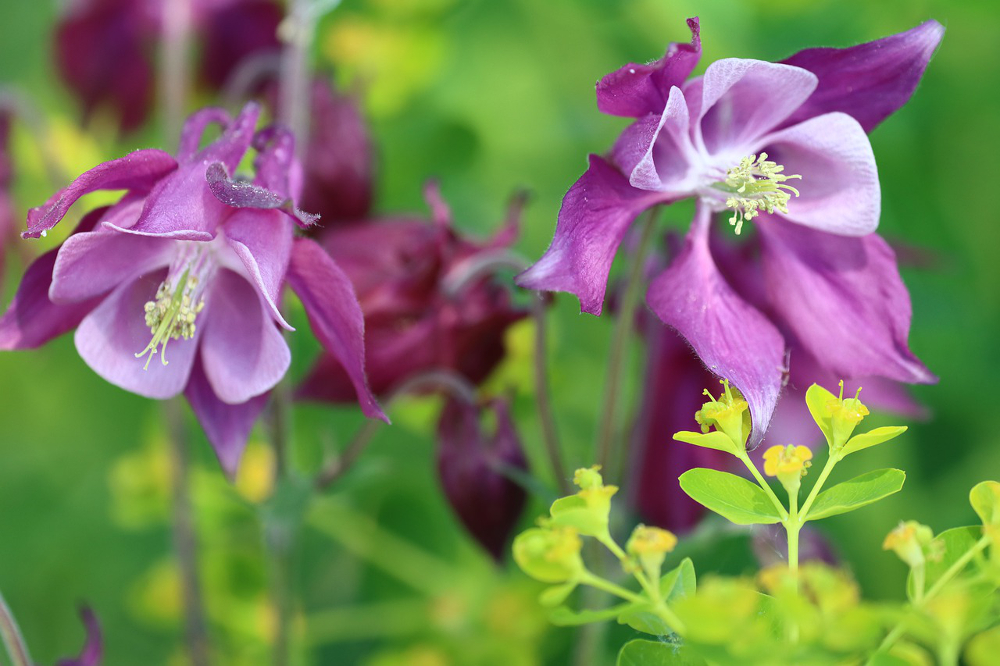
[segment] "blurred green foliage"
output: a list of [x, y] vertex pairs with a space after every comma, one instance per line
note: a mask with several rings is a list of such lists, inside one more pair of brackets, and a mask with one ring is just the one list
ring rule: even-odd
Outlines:
[[[915, 518], [935, 529], [976, 522], [963, 498], [968, 487], [1000, 470], [1000, 428], [993, 426], [993, 383], [1000, 368], [1000, 260], [994, 177], [999, 171], [1000, 7], [986, 0], [696, 2], [692, 0], [346, 0], [320, 24], [315, 62], [363, 91], [379, 151], [378, 210], [423, 212], [422, 183], [436, 176], [461, 228], [483, 235], [497, 227], [511, 193], [525, 187], [532, 193], [519, 249], [537, 258], [551, 238], [562, 194], [584, 169], [586, 154], [608, 149], [625, 122], [596, 112], [592, 84], [621, 63], [659, 58], [669, 40], [687, 40], [684, 17], [701, 15], [705, 63], [727, 56], [779, 59], [810, 45], [844, 46], [885, 36], [934, 17], [947, 27], [944, 41], [913, 100], [871, 136], [884, 188], [882, 232], [912, 259], [903, 271], [914, 301], [912, 348], [942, 380], [938, 385], [914, 389], [931, 414], [892, 446], [872, 451], [863, 465], [905, 468], [906, 489], [871, 509], [832, 519], [826, 527], [869, 598], [900, 597], [907, 571], [878, 545], [899, 518]], [[38, 352], [0, 354], [0, 583], [42, 665], [78, 650], [83, 638], [73, 607], [83, 600], [95, 607], [106, 630], [106, 665], [183, 663], [179, 603], [169, 521], [169, 454], [164, 441], [161, 406], [108, 385], [82, 364], [68, 335]], [[434, 404], [414, 400], [394, 409], [394, 427], [383, 429], [356, 469], [336, 487], [334, 511], [361, 531], [329, 529], [329, 516], [306, 530], [294, 565], [301, 601], [295, 618], [304, 663], [433, 666], [568, 664], [573, 629], [552, 629], [534, 610], [535, 589], [519, 574], [494, 569], [463, 532], [437, 491], [433, 452]], [[190, 420], [198, 471], [195, 484], [205, 592], [221, 664], [264, 664], [272, 622], [255, 505], [266, 493], [270, 458], [258, 435], [236, 488], [226, 484], [206, 443]], [[50, 50], [53, 2], [6, 2], [0, 10], [0, 82], [32, 96], [52, 130], [45, 144], [68, 176], [135, 147], [160, 145], [157, 127], [120, 140], [106, 123], [76, 130], [77, 107], [54, 75]], [[559, 296], [551, 325], [553, 393], [569, 467], [590, 465], [611, 321], [579, 315], [574, 299]], [[315, 466], [324, 449], [343, 444], [360, 423], [354, 411], [305, 406], [295, 411], [296, 456], [301, 467]], [[53, 189], [34, 139], [21, 128], [15, 138], [16, 199], [21, 211], [45, 200]], [[540, 471], [545, 469], [533, 399], [523, 384], [526, 349], [498, 374], [522, 387], [514, 406], [530, 456]], [[686, 550], [700, 552], [699, 570], [743, 571], [747, 548], [721, 544], [709, 531]], [[416, 574], [407, 556], [373, 560], [371, 542], [395, 539], [439, 565], [445, 580]], [[305, 332], [293, 335], [293, 378], [301, 376], [316, 348]], [[8, 302], [24, 265], [12, 257], [3, 288]], [[642, 362], [637, 349], [627, 399], [635, 402]], [[59, 241], [52, 238], [26, 247], [29, 254]], [[525, 512], [532, 517], [552, 498], [542, 498]], [[847, 460], [844, 478], [860, 472]]]

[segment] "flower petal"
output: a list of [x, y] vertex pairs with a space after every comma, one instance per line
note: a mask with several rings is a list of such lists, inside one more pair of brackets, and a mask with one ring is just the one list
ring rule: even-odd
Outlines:
[[290, 364], [290, 351], [281, 333], [265, 313], [265, 305], [253, 286], [241, 276], [227, 269], [220, 269], [214, 277], [201, 346], [201, 361], [210, 384], [220, 400], [229, 404], [239, 404], [270, 390], [285, 374]]
[[177, 162], [166, 152], [154, 149], [136, 151], [118, 159], [105, 162], [80, 175], [69, 185], [56, 193], [42, 206], [30, 209], [27, 216], [27, 230], [21, 234], [25, 238], [38, 238], [57, 224], [80, 197], [88, 193], [100, 190], [116, 190], [123, 189], [142, 192], [148, 191], [158, 182], [177, 168]]
[[63, 243], [59, 250], [53, 271], [49, 299], [54, 303], [67, 303], [83, 301], [105, 293], [123, 283], [128, 282], [143, 274], [168, 266], [175, 253], [176, 247], [173, 241], [159, 238], [138, 237], [106, 230], [74, 234]]
[[[212, 162], [220, 162], [224, 164], [229, 172], [234, 172], [243, 157], [252, 144], [256, 125], [262, 109], [257, 102], [248, 102], [244, 106], [238, 116], [231, 122], [227, 124], [221, 136], [193, 156], [190, 160], [200, 162], [204, 166]], [[209, 110], [205, 109], [201, 113], [207, 114]], [[218, 118], [228, 117], [220, 114]]]
[[749, 445], [756, 446], [761, 440], [772, 415], [782, 385], [785, 345], [781, 334], [768, 319], [738, 296], [720, 274], [709, 251], [708, 238], [709, 209], [703, 204], [699, 204], [692, 230], [680, 255], [651, 284], [647, 296], [648, 305], [661, 320], [674, 328], [688, 341], [711, 372], [732, 382], [743, 394], [749, 404], [753, 420], [753, 430]]
[[299, 239], [294, 243], [287, 278], [289, 284], [301, 300], [317, 339], [341, 364], [352, 380], [362, 410], [367, 416], [388, 421], [368, 387], [364, 371], [364, 322], [362, 313], [349, 279], [318, 244], [308, 239]]
[[78, 352], [85, 362], [99, 375], [109, 382], [126, 390], [149, 398], [164, 399], [178, 395], [186, 386], [203, 326], [196, 327], [195, 336], [188, 340], [171, 340], [168, 345], [167, 365], [163, 365], [159, 356], [150, 360], [148, 370], [144, 370], [145, 360], [134, 355], [148, 345], [151, 337], [150, 329], [146, 326], [143, 312], [145, 303], [154, 299], [159, 284], [166, 278], [167, 270], [163, 269], [146, 275], [132, 282], [123, 284], [108, 296], [80, 323], [74, 338]]
[[209, 165], [205, 173], [205, 178], [212, 193], [219, 201], [227, 206], [235, 208], [275, 209], [284, 213], [306, 228], [316, 223], [320, 217], [300, 211], [288, 197], [277, 193], [256, 184], [245, 181], [230, 179], [224, 165], [217, 162]]
[[605, 114], [632, 117], [640, 117], [650, 113], [658, 114], [662, 111], [671, 87], [681, 85], [697, 64], [701, 54], [701, 45], [699, 19], [695, 17], [686, 20], [692, 36], [690, 44], [671, 43], [662, 58], [649, 64], [639, 64], [631, 63], [605, 76], [598, 82], [596, 91], [598, 109]]
[[230, 115], [223, 109], [216, 107], [207, 107], [199, 110], [190, 115], [184, 123], [181, 133], [178, 150], [178, 161], [185, 162], [191, 160], [199, 150], [200, 144], [206, 128], [211, 124], [217, 124], [223, 127], [228, 126], [232, 121]]
[[814, 93], [786, 122], [788, 126], [825, 113], [838, 111], [850, 114], [868, 133], [909, 100], [920, 80], [930, 59], [943, 37], [944, 27], [938, 22], [930, 20], [908, 31], [870, 42], [847, 48], [814, 48], [801, 51], [782, 62], [814, 72], [820, 81]]
[[841, 235], [859, 236], [871, 233], [877, 228], [881, 209], [881, 194], [876, 163], [868, 137], [857, 121], [844, 113], [832, 113], [817, 117], [775, 133], [761, 140], [770, 159], [784, 166], [786, 174], [799, 174], [803, 179], [790, 182], [801, 194], [789, 200], [786, 219], [815, 229]]
[[811, 95], [817, 84], [816, 76], [806, 70], [786, 65], [754, 60], [732, 58], [715, 61], [709, 66], [699, 84], [695, 80], [684, 90], [690, 99], [701, 87], [701, 101], [696, 114], [695, 141], [701, 140], [709, 154], [723, 156], [734, 164], [741, 158], [751, 153], [750, 148], [757, 143], [757, 139], [781, 123]]
[[542, 291], [564, 291], [575, 294], [580, 300], [582, 311], [597, 315], [601, 314], [608, 277], [615, 253], [632, 221], [644, 210], [665, 199], [662, 194], [648, 192], [631, 187], [625, 177], [613, 166], [600, 157], [591, 154], [589, 169], [570, 189], [563, 200], [553, 241], [541, 259], [515, 279], [516, 283], [524, 288]]
[[80, 613], [86, 632], [86, 642], [79, 656], [75, 658], [60, 660], [55, 666], [100, 666], [103, 654], [103, 642], [99, 623], [95, 613], [88, 607], [80, 608]]
[[894, 253], [885, 241], [875, 234], [857, 238], [826, 235], [787, 222], [772, 216], [758, 224], [762, 241], [765, 278], [775, 313], [808, 351], [825, 368], [839, 378], [863, 377], [873, 375], [910, 383], [930, 383], [937, 380], [907, 348], [911, 316], [910, 298], [898, 272]]
[[631, 172], [629, 182], [633, 187], [646, 190], [675, 192], [686, 194], [693, 186], [688, 179], [692, 165], [698, 158], [691, 142], [689, 129], [690, 123], [688, 107], [684, 95], [678, 87], [670, 89], [669, 97], [654, 133], [646, 136], [621, 137], [632, 143], [634, 150], [642, 150], [642, 155]]
[[278, 306], [285, 274], [290, 260], [293, 237], [293, 232], [287, 217], [275, 211], [257, 210], [239, 210], [225, 222], [224, 233], [227, 242], [240, 259], [247, 274], [270, 309], [275, 320], [280, 325], [290, 331], [294, 329], [283, 317]]
[[229, 404], [221, 401], [214, 392], [199, 358], [192, 369], [190, 380], [184, 393], [216, 454], [222, 468], [230, 479], [234, 478], [248, 438], [255, 422], [266, 405], [269, 395], [266, 393], [239, 404]]

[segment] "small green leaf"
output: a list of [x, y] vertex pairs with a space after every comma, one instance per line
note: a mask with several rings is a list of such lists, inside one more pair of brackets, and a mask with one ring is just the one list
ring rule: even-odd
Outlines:
[[843, 456], [886, 442], [898, 436], [908, 429], [904, 426], [889, 426], [876, 428], [868, 432], [851, 437], [840, 450], [839, 454]]
[[575, 626], [605, 621], [615, 618], [634, 605], [630, 602], [626, 602], [609, 608], [600, 610], [589, 610], [575, 611], [565, 606], [561, 606], [549, 612], [549, 621], [558, 626]]
[[694, 566], [690, 558], [685, 558], [678, 566], [662, 576], [660, 582], [660, 590], [663, 598], [668, 604], [685, 597], [692, 596], [696, 590], [696, 578]]
[[670, 627], [657, 615], [652, 610], [652, 605], [647, 604], [643, 605], [636, 604], [627, 609], [619, 615], [617, 619], [619, 624], [625, 624], [640, 632], [655, 636], [666, 636], [673, 633]]
[[639, 639], [635, 639], [625, 644], [620, 652], [615, 666], [678, 666], [691, 663], [680, 656], [677, 652], [677, 646], [666, 643]]
[[722, 431], [714, 430], [708, 433], [704, 433], [689, 431], [681, 431], [674, 434], [672, 439], [697, 446], [731, 453], [735, 455], [736, 448], [732, 439]]
[[603, 534], [607, 529], [607, 518], [592, 510], [583, 498], [578, 495], [572, 495], [557, 499], [551, 506], [552, 524], [567, 527], [573, 527], [585, 536], [593, 536]]
[[[970, 526], [949, 529], [936, 536], [931, 543], [928, 550], [933, 553], [939, 553], [940, 557], [936, 559], [928, 559], [925, 565], [925, 590], [933, 586], [942, 575], [960, 558], [977, 543], [982, 534], [982, 528], [978, 526]], [[912, 571], [907, 580], [908, 595], [912, 598], [915, 587]]]
[[771, 524], [780, 522], [781, 518], [766, 493], [757, 485], [741, 477], [729, 473], [703, 468], [696, 468], [686, 472], [679, 477], [680, 486], [692, 499], [736, 524]]
[[974, 486], [970, 493], [970, 503], [984, 525], [995, 525], [1000, 524], [1000, 483], [993, 481], [985, 481]]
[[830, 401], [837, 401], [836, 397], [826, 389], [817, 384], [813, 384], [807, 389], [805, 400], [810, 413], [824, 435], [829, 446], [832, 441], [832, 433], [829, 426], [829, 421], [830, 417], [828, 414]]
[[816, 520], [852, 511], [882, 499], [899, 491], [904, 483], [905, 475], [904, 471], [893, 469], [881, 469], [864, 474], [830, 488], [820, 493], [807, 515], [806, 520]]

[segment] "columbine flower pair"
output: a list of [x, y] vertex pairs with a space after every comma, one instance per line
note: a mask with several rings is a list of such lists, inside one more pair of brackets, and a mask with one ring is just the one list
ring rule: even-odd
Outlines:
[[[58, 248], [39, 258], [27, 271], [11, 306], [0, 321], [0, 349], [32, 349], [76, 326], [75, 342], [82, 359], [107, 381], [142, 396], [161, 399], [185, 394], [228, 474], [234, 473], [251, 427], [266, 403], [267, 394], [287, 371], [291, 355], [280, 329], [292, 330], [278, 309], [286, 283], [301, 299], [317, 338], [343, 367], [367, 416], [385, 418], [364, 381], [363, 316], [348, 278], [315, 241], [294, 237], [295, 224], [308, 227], [315, 219], [295, 206], [300, 185], [300, 169], [294, 158], [293, 137], [275, 125], [255, 132], [260, 108], [251, 103], [233, 120], [221, 109], [205, 109], [193, 115], [185, 125], [176, 159], [161, 150], [141, 150], [93, 168], [30, 213], [25, 237], [41, 237], [55, 226], [79, 197], [94, 190], [127, 190], [117, 204], [87, 213], [71, 236]], [[231, 178], [249, 148], [257, 149], [252, 180]], [[223, 126], [222, 136], [199, 150], [203, 133], [211, 123]]]
[[[663, 58], [648, 65], [630, 64], [603, 78], [597, 85], [598, 106], [603, 112], [637, 119], [620, 137], [607, 159], [591, 155], [589, 168], [565, 196], [553, 242], [543, 257], [518, 279], [524, 287], [576, 293], [584, 311], [599, 315], [614, 254], [636, 216], [651, 207], [693, 197], [696, 201], [695, 218], [682, 250], [649, 287], [646, 301], [654, 312], [688, 341], [711, 371], [732, 381], [746, 397], [754, 417], [753, 445], [760, 442], [781, 391], [788, 344], [798, 345], [829, 371], [844, 377], [875, 375], [906, 382], [927, 382], [935, 379], [907, 348], [911, 306], [891, 249], [874, 231], [880, 216], [880, 190], [873, 153], [866, 134], [910, 98], [944, 29], [933, 20], [904, 33], [847, 49], [808, 49], [780, 63], [728, 58], [710, 64], [703, 76], [687, 79], [701, 56], [699, 21], [690, 19], [691, 44], [672, 44]], [[710, 242], [712, 214], [723, 212], [736, 232], [751, 223], [760, 239], [760, 265], [751, 277], [731, 274]], [[750, 291], [763, 294], [764, 308], [747, 298]]]

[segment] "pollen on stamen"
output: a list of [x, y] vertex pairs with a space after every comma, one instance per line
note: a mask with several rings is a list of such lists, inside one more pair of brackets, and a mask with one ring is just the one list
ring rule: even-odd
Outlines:
[[141, 351], [135, 354], [136, 359], [147, 356], [144, 368], [146, 371], [152, 358], [159, 351], [164, 367], [168, 364], [165, 353], [169, 340], [192, 339], [196, 330], [196, 317], [204, 307], [204, 299], [195, 297], [198, 284], [197, 276], [189, 276], [189, 270], [185, 272], [172, 289], [168, 281], [161, 283], [153, 300], [144, 303], [145, 324], [150, 328], [152, 337], [147, 346]]
[[784, 182], [793, 179], [801, 179], [801, 175], [784, 175], [784, 166], [768, 160], [766, 153], [742, 158], [736, 167], [728, 169], [725, 181], [719, 184], [720, 188], [729, 193], [725, 205], [734, 210], [729, 222], [735, 229], [735, 234], [740, 235], [744, 221], [751, 221], [762, 212], [772, 213], [776, 210], [783, 213], [788, 213], [787, 205], [792, 195], [799, 196], [798, 190]]

